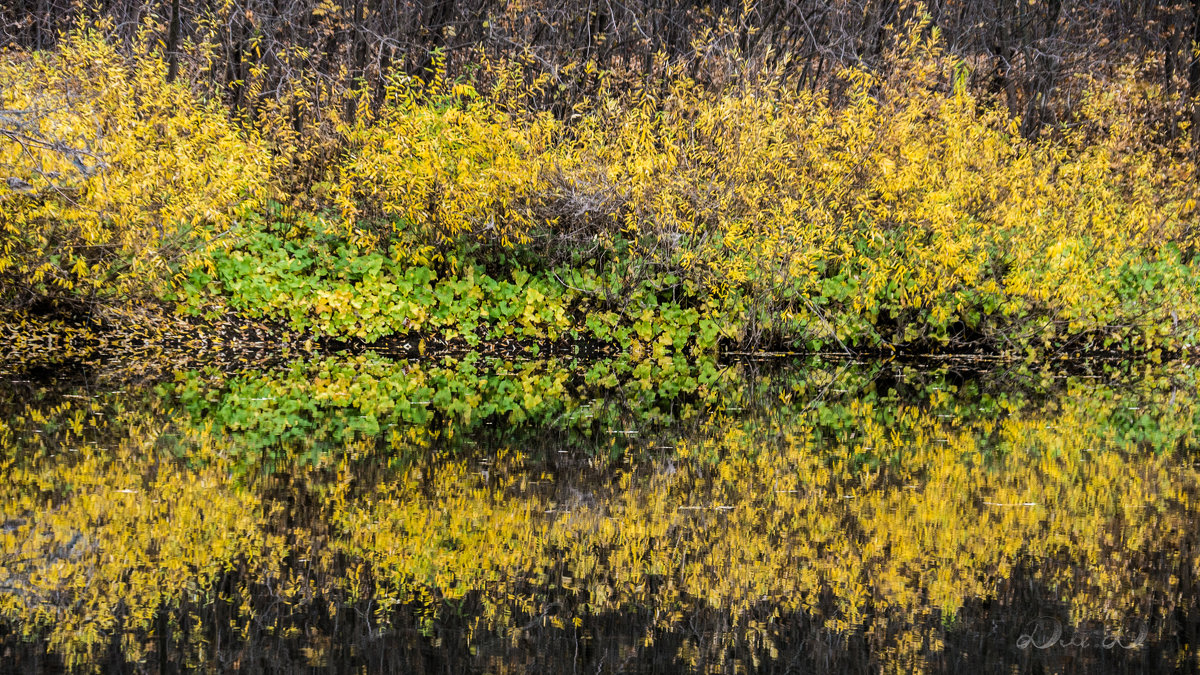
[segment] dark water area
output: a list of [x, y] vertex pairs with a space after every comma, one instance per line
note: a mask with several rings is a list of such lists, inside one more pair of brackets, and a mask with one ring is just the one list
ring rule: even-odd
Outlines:
[[476, 358], [405, 360], [370, 353], [227, 358], [59, 357], [49, 352], [0, 358], [0, 672], [664, 673], [953, 672], [1131, 673], [1196, 671], [1200, 631], [1198, 588], [1200, 404], [1195, 369], [1185, 363], [1087, 362], [1036, 367], [978, 359], [911, 362], [785, 359], [708, 362]]

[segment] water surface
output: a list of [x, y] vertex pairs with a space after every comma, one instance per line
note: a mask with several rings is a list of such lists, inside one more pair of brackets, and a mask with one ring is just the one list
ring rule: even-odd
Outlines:
[[1196, 669], [1198, 548], [1197, 377], [1188, 365], [1091, 363], [1041, 369], [988, 361], [865, 362], [802, 360], [770, 362], [399, 360], [369, 353], [195, 363], [112, 359], [7, 358], [0, 381], [0, 669], [8, 672], [107, 671], [144, 672], [823, 672], [1159, 672]]

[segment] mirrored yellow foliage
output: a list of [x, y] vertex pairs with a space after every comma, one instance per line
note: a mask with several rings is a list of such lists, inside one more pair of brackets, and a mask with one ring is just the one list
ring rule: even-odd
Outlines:
[[[228, 467], [216, 460], [196, 470], [164, 453], [163, 442], [186, 442], [161, 427], [161, 410], [153, 400], [133, 401], [128, 409], [122, 399], [102, 395], [95, 398], [79, 396], [46, 408], [34, 406], [0, 424], [0, 438], [5, 446], [0, 513], [3, 517], [0, 613], [9, 618], [18, 617], [25, 637], [44, 633], [49, 648], [61, 653], [67, 664], [85, 664], [117, 633], [150, 629], [160, 609], [186, 600], [201, 604], [213, 601], [219, 579], [239, 560], [264, 572], [276, 564], [268, 552], [279, 543], [261, 530], [261, 498], [228, 483]], [[216, 458], [221, 453], [199, 432], [188, 436], [186, 443], [204, 457]]]
[[[452, 416], [408, 422], [440, 433], [405, 453], [403, 437], [359, 435], [313, 456], [309, 445], [282, 442], [271, 457], [239, 450], [241, 431], [172, 411], [171, 396], [54, 392], [4, 402], [14, 412], [0, 428], [3, 457], [0, 611], [5, 622], [78, 667], [96, 664], [117, 634], [130, 661], [152, 659], [164, 629], [176, 642], [218, 619], [237, 641], [267, 634], [313, 647], [314, 634], [295, 623], [302, 616], [359, 617], [373, 641], [411, 629], [436, 644], [468, 645], [481, 660], [544, 639], [615, 640], [635, 656], [671, 644], [676, 661], [712, 671], [771, 663], [803, 640], [861, 642], [872, 660], [890, 671], [924, 670], [948, 656], [942, 646], [998, 621], [1011, 639], [1046, 612], [1068, 626], [1099, 625], [1129, 643], [1164, 645], [1175, 617], [1195, 612], [1194, 496], [1199, 478], [1192, 461], [1200, 424], [1194, 371], [1135, 368], [1101, 377], [1025, 370], [964, 378], [950, 370], [926, 372], [900, 366], [810, 366], [771, 373], [741, 365], [724, 397], [707, 402], [702, 418], [681, 426], [617, 416], [599, 436], [507, 430], [469, 432]], [[200, 640], [181, 652], [198, 667], [213, 667], [213, 651]], [[626, 617], [616, 629], [606, 617]]]

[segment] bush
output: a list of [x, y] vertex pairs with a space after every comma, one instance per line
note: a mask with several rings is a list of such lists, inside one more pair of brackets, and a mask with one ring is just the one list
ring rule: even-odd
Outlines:
[[165, 84], [166, 66], [158, 56], [124, 56], [95, 33], [75, 32], [53, 52], [4, 52], [0, 57], [0, 137], [0, 173], [8, 180], [0, 186], [0, 233], [5, 241], [0, 256], [0, 302], [14, 307], [46, 299], [91, 306], [95, 300], [119, 301], [161, 295], [176, 271], [199, 262], [197, 254], [232, 241], [239, 225], [233, 215], [239, 208], [254, 208], [267, 193], [273, 180], [272, 159], [267, 147], [251, 132], [238, 128], [219, 104], [202, 101], [185, 87]]
[[480, 97], [472, 86], [462, 83], [450, 85], [441, 70], [427, 87], [404, 77], [394, 78], [377, 116], [364, 108], [353, 123], [342, 125], [341, 134], [346, 148], [332, 175], [332, 195], [344, 218], [355, 220], [387, 219], [397, 230], [409, 230], [426, 240], [442, 242], [469, 235], [497, 240], [505, 245], [525, 241], [534, 223], [528, 201], [541, 183], [541, 162], [557, 125], [550, 116], [538, 116], [527, 122], [515, 119]]

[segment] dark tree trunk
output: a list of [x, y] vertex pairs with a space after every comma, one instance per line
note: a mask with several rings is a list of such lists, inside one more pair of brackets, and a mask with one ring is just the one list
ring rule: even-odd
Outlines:
[[247, 35], [245, 11], [244, 7], [238, 5], [232, 18], [229, 34], [229, 59], [226, 70], [226, 80], [229, 93], [231, 107], [244, 112], [245, 104], [245, 69], [244, 65]]
[[1036, 138], [1047, 121], [1047, 114], [1051, 95], [1056, 85], [1062, 56], [1056, 51], [1048, 52], [1049, 44], [1057, 37], [1062, 6], [1061, 0], [1051, 0], [1044, 26], [1046, 47], [1035, 49], [1036, 38], [1034, 33], [1027, 33], [1025, 37], [1027, 62], [1035, 64], [1029, 78], [1028, 98], [1021, 126], [1021, 135], [1031, 139]]
[[178, 74], [178, 61], [179, 59], [178, 48], [180, 28], [180, 9], [179, 0], [172, 0], [168, 36], [166, 45], [167, 49], [168, 65], [167, 82], [174, 82]]
[[1188, 74], [1188, 92], [1191, 108], [1191, 129], [1194, 149], [1200, 159], [1200, 59], [1193, 50], [1200, 46], [1200, 0], [1191, 0], [1192, 25], [1191, 44], [1187, 45], [1187, 52], [1190, 59]]

